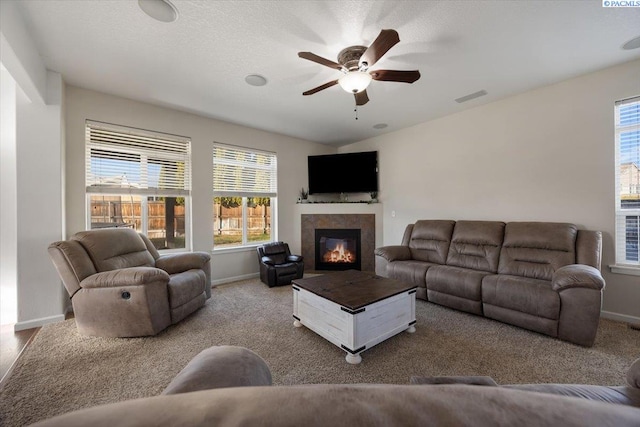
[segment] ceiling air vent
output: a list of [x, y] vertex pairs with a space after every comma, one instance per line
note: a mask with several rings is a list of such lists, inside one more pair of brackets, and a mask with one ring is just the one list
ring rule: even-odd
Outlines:
[[480, 90], [480, 91], [470, 94], [456, 99], [454, 100], [458, 103], [462, 103], [488, 94], [486, 90]]

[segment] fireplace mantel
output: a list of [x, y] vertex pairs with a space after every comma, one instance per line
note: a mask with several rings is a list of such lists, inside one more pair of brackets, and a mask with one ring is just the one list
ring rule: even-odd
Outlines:
[[375, 219], [374, 231], [375, 237], [375, 242], [374, 247], [378, 247], [382, 246], [383, 229], [382, 231], [383, 208], [381, 203], [374, 203], [370, 204], [364, 203], [312, 203], [306, 204], [295, 204], [294, 215], [293, 233], [296, 238], [296, 242], [290, 242], [291, 249], [295, 253], [302, 254], [302, 215], [366, 215], [374, 215]]

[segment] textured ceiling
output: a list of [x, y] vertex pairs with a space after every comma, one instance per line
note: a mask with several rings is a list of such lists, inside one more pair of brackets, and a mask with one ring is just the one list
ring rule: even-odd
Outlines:
[[[341, 145], [413, 125], [548, 84], [639, 58], [640, 49], [622, 51], [621, 45], [640, 34], [640, 8], [603, 8], [601, 0], [553, 1], [171, 1], [179, 11], [179, 20], [168, 24], [152, 20], [140, 10], [135, 0], [27, 0], [19, 2], [26, 22], [47, 67], [62, 74], [68, 84], [195, 113], [235, 123], [333, 145]], [[368, 46], [384, 28], [397, 29], [401, 40], [372, 68], [377, 69], [419, 69], [423, 77], [413, 84], [373, 81], [367, 92], [371, 101], [358, 109], [359, 120], [355, 120], [353, 96], [336, 86], [305, 98], [302, 92], [339, 77], [340, 72], [296, 57], [298, 51], [309, 51], [333, 61], [343, 47], [359, 44]], [[247, 86], [244, 76], [255, 73], [267, 77], [268, 85], [260, 87]], [[454, 99], [485, 89], [489, 95], [459, 105]], [[372, 128], [377, 123], [389, 124], [383, 131]]]

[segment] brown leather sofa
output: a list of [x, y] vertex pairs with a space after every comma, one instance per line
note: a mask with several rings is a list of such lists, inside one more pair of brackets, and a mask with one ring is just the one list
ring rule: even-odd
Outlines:
[[[318, 426], [337, 425], [360, 426], [516, 426], [637, 426], [640, 421], [640, 359], [633, 364], [627, 376], [629, 385], [621, 387], [543, 384], [528, 386], [479, 387], [474, 380], [465, 382], [465, 377], [452, 382], [423, 381], [430, 385], [326, 384], [270, 387], [271, 376], [267, 363], [247, 348], [224, 346], [210, 348], [197, 355], [174, 379], [160, 396], [127, 401], [80, 410], [34, 424], [38, 427], [107, 426], [121, 425], [134, 426], [228, 426], [249, 425], [280, 426]], [[532, 392], [531, 386], [541, 387]], [[413, 384], [421, 384], [414, 377]]]
[[109, 337], [132, 337], [154, 335], [200, 308], [211, 295], [210, 255], [204, 252], [178, 253], [161, 256], [148, 238], [131, 229], [120, 228], [91, 230], [77, 233], [68, 240], [53, 243], [48, 247], [49, 254], [71, 298], [76, 323], [80, 334]]
[[593, 346], [599, 321], [604, 280], [600, 272], [602, 236], [598, 231], [578, 230], [575, 225], [566, 223], [535, 222], [459, 221], [445, 220], [421, 220], [407, 226], [401, 245], [381, 247], [375, 250], [376, 274], [418, 285], [417, 297], [432, 302], [497, 320], [585, 346]]

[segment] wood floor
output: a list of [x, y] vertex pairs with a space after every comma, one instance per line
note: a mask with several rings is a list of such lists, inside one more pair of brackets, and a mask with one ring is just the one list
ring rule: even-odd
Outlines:
[[18, 359], [20, 355], [39, 330], [40, 328], [29, 329], [15, 332], [13, 324], [0, 326], [0, 389], [7, 379], [15, 363]]

